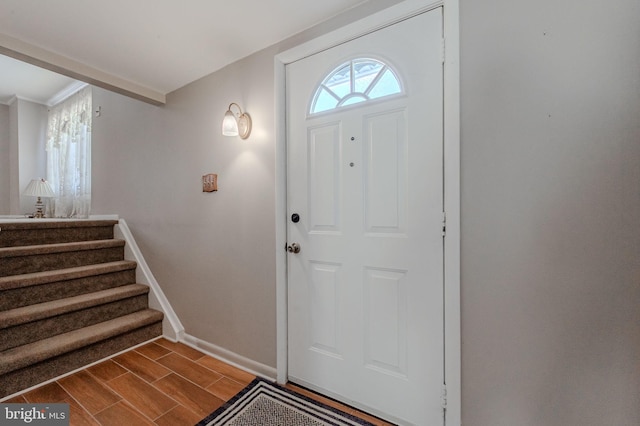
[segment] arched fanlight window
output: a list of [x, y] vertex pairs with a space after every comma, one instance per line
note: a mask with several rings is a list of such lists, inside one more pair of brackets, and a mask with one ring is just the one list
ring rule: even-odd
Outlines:
[[325, 78], [316, 90], [310, 110], [311, 115], [341, 107], [397, 94], [402, 92], [400, 81], [393, 70], [386, 64], [378, 60], [367, 58], [357, 58], [339, 66]]

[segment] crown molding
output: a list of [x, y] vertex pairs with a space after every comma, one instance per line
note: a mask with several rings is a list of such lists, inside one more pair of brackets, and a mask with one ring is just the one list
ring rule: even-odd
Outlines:
[[66, 87], [47, 100], [46, 105], [50, 107], [59, 104], [85, 87], [88, 86], [88, 83], [80, 81], [75, 81]]
[[20, 100], [38, 104], [41, 105], [48, 106], [41, 101], [29, 98], [24, 96], [18, 95], [13, 95], [8, 101], [4, 102], [0, 102], [0, 104], [9, 106], [13, 105], [16, 101]]

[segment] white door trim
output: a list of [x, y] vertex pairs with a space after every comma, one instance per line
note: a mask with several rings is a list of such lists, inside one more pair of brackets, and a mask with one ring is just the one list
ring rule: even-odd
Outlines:
[[459, 0], [430, 1], [426, 0], [406, 0], [339, 29], [297, 46], [277, 55], [274, 61], [276, 127], [276, 290], [277, 316], [277, 381], [284, 384], [287, 380], [287, 258], [285, 250], [287, 226], [286, 219], [287, 208], [286, 163], [286, 125], [285, 68], [287, 64], [326, 49], [438, 6], [444, 6], [444, 36], [446, 43], [444, 78], [444, 200], [447, 222], [445, 253], [445, 278], [444, 282], [445, 336], [446, 425], [461, 425], [461, 415], [460, 266], [460, 116], [459, 27]]

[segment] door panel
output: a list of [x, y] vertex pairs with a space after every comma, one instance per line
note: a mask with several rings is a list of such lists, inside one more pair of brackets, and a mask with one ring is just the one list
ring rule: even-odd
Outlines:
[[[288, 317], [289, 379], [385, 417], [407, 424], [442, 424], [440, 393], [443, 382], [443, 325], [442, 154], [442, 10], [438, 8], [286, 66], [287, 70], [287, 158], [288, 217], [297, 212], [301, 221], [288, 223], [288, 242], [301, 244], [301, 252], [288, 254]], [[391, 66], [402, 81], [403, 93], [312, 115], [308, 111], [317, 86], [338, 65], [356, 57], [374, 58]]]
[[341, 285], [340, 270], [342, 265], [314, 262], [310, 262], [311, 272], [309, 309], [310, 339], [310, 349], [336, 357], [342, 357], [340, 329], [339, 303], [341, 299], [336, 295]]
[[338, 121], [309, 129], [308, 142], [309, 140], [309, 187], [308, 192], [309, 208], [309, 218], [312, 232], [339, 232], [340, 228], [341, 208], [341, 191], [342, 183], [340, 161], [341, 144], [340, 139], [340, 126]]
[[375, 269], [366, 267], [365, 271], [364, 286], [364, 304], [365, 308], [364, 325], [365, 344], [364, 349], [365, 366], [380, 372], [407, 379], [407, 359], [408, 327], [407, 310], [408, 304], [406, 275], [407, 271]]
[[381, 113], [364, 117], [364, 150], [363, 155], [365, 175], [364, 187], [365, 201], [365, 229], [370, 235], [378, 233], [390, 233], [402, 235], [406, 229], [407, 178], [406, 174], [408, 153], [406, 135], [406, 110], [400, 110]]

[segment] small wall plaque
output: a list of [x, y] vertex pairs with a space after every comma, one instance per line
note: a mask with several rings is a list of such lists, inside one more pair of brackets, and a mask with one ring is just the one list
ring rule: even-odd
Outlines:
[[217, 183], [217, 174], [205, 174], [207, 175], [203, 175], [202, 179], [203, 187], [203, 192], [213, 192], [218, 190]]

